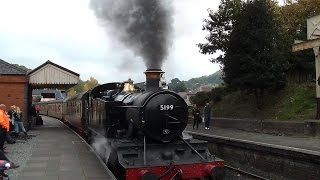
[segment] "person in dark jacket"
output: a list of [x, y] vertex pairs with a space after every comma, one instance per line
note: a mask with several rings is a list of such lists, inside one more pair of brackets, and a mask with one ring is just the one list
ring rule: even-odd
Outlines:
[[201, 123], [201, 117], [199, 107], [198, 109], [197, 105], [194, 105], [193, 108], [192, 112], [193, 116], [194, 123], [193, 124], [193, 129], [195, 128], [195, 124], [197, 129], [198, 129], [198, 125], [200, 121]]
[[9, 132], [8, 131], [6, 134], [6, 138], [5, 138], [7, 143], [10, 144], [14, 144], [15, 142], [15, 140], [11, 137], [10, 133], [8, 133], [14, 130], [14, 119], [12, 115], [15, 107], [14, 104], [12, 107], [11, 105], [8, 112], [7, 112], [9, 119], [10, 123]]
[[36, 108], [34, 104], [33, 103], [29, 111], [29, 116], [31, 116], [31, 121], [29, 121], [28, 128], [29, 129], [34, 125], [35, 125], [37, 113]]
[[9, 131], [10, 132], [14, 130], [14, 121], [12, 117], [13, 112], [15, 108], [14, 104], [13, 106], [10, 106], [9, 110], [7, 112], [10, 122], [10, 126]]
[[205, 108], [204, 106], [203, 116], [204, 114], [205, 129], [210, 129], [209, 127], [210, 123], [211, 113], [211, 108], [209, 104], [210, 103], [206, 103]]

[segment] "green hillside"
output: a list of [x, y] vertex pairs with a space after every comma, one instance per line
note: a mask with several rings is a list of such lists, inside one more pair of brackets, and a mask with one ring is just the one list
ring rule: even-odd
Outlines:
[[213, 108], [214, 116], [219, 117], [242, 118], [268, 119], [273, 120], [297, 120], [314, 119], [316, 111], [316, 107], [315, 90], [314, 84], [301, 84], [297, 85], [289, 85], [284, 89], [274, 93], [265, 96], [263, 102], [263, 106], [260, 111], [256, 106], [255, 99], [253, 95], [247, 95], [236, 92], [230, 93], [223, 97], [221, 101], [217, 102], [212, 102]]
[[222, 71], [220, 70], [215, 73], [211, 75], [207, 76], [203, 76], [198, 78], [193, 78], [187, 81], [184, 81], [185, 85], [187, 89], [192, 90], [204, 85], [215, 85], [223, 83], [222, 76]]

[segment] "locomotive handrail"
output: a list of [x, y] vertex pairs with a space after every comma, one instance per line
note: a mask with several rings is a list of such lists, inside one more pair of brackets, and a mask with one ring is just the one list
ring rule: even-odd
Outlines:
[[179, 121], [179, 119], [175, 118], [176, 117], [171, 116], [168, 114], [166, 114], [166, 116], [174, 120]]
[[100, 100], [104, 102], [109, 102], [105, 100], [100, 98], [95, 98], [98, 100]]
[[183, 138], [182, 136], [179, 136], [184, 143], [188, 145], [188, 147], [192, 150], [203, 160], [205, 160], [205, 158], [194, 148], [184, 139]]
[[165, 176], [173, 170], [174, 166], [174, 162], [172, 160], [169, 165], [167, 171], [166, 169], [166, 173], [165, 171], [164, 173], [160, 175], [159, 180]]
[[121, 106], [118, 108], [143, 108], [143, 106]]
[[148, 164], [147, 163], [146, 158], [146, 138], [144, 135], [144, 165]]

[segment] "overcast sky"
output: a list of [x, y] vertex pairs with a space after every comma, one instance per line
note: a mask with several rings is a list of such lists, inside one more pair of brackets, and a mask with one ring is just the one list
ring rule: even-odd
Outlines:
[[[1, 24], [0, 33], [0, 59], [4, 60], [10, 63], [23, 65], [31, 69], [35, 68], [49, 60], [68, 69], [80, 74], [81, 80], [88, 80], [90, 76], [96, 78], [100, 83], [104, 83], [112, 81], [123, 81], [131, 78], [136, 82], [144, 81], [144, 72], [146, 67], [140, 57], [117, 41], [101, 27], [93, 11], [89, 6], [89, 0], [30, 0], [26, 1], [16, 0], [2, 0], [0, 3], [0, 20]], [[202, 30], [203, 19], [208, 16], [207, 9], [210, 8], [216, 10], [220, 1], [218, 0], [174, 0], [173, 44], [169, 51], [169, 55], [165, 61], [162, 70], [166, 72], [167, 82], [174, 78], [178, 78], [181, 80], [188, 80], [194, 77], [198, 77], [211, 74], [219, 70], [219, 65], [208, 61], [210, 56], [200, 54], [196, 43], [205, 42], [204, 38], [207, 33]]]

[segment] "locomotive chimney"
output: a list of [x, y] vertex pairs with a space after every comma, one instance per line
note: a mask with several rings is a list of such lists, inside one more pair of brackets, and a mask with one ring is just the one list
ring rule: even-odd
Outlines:
[[153, 90], [151, 89], [155, 90], [160, 89], [162, 88], [161, 79], [161, 78], [164, 73], [161, 69], [148, 69], [144, 72], [146, 76], [146, 90]]

